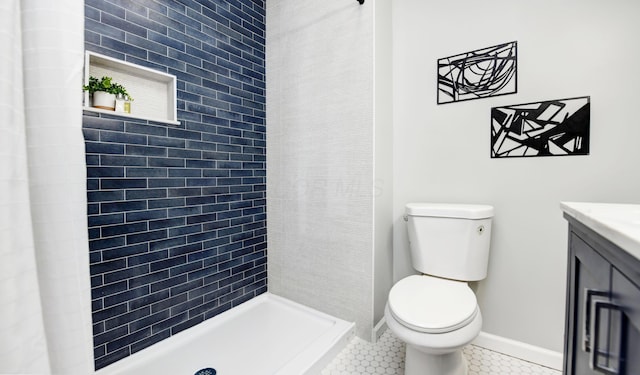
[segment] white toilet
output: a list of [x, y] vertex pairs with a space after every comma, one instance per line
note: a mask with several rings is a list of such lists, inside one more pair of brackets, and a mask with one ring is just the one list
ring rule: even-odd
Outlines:
[[474, 294], [466, 282], [480, 280], [486, 277], [489, 253], [493, 207], [485, 205], [444, 204], [438, 203], [412, 203], [406, 205], [406, 212], [412, 265], [422, 275], [412, 275], [401, 280], [392, 287], [385, 310], [385, 319], [389, 328], [395, 335], [406, 343], [405, 375], [467, 375], [467, 365], [462, 353], [462, 348], [470, 343], [479, 334], [482, 324], [482, 317]]

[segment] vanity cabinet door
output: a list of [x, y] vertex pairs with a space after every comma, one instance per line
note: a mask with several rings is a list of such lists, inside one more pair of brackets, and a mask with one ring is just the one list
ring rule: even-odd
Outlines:
[[[568, 365], [567, 374], [577, 375], [600, 374], [589, 367], [591, 352], [594, 343], [593, 320], [591, 305], [598, 300], [609, 300], [611, 267], [610, 263], [573, 232], [571, 234], [571, 244], [572, 263], [570, 271], [572, 275], [572, 283], [569, 295], [572, 313], [569, 319], [574, 322], [568, 324], [573, 332], [569, 332], [571, 343], [569, 350], [571, 358]], [[603, 334], [608, 327], [601, 325], [598, 329], [598, 348], [608, 348], [607, 337]], [[601, 321], [607, 321], [607, 317], [601, 316]], [[602, 314], [609, 314], [607, 310]]]
[[616, 314], [612, 314], [612, 328], [611, 335], [612, 339], [617, 340], [618, 335], [621, 335], [621, 347], [618, 349], [613, 347], [614, 358], [619, 352], [622, 356], [622, 361], [620, 374], [640, 374], [640, 285], [635, 284], [616, 269], [614, 268], [612, 276], [612, 303], [616, 306], [620, 306], [621, 310], [622, 319], [616, 318]]

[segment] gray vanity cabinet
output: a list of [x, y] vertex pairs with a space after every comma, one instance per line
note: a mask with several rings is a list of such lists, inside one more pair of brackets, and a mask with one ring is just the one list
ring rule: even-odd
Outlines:
[[564, 359], [564, 374], [576, 375], [603, 374], [640, 375], [640, 260], [639, 260], [573, 218], [565, 215], [570, 224], [569, 229], [569, 251]]

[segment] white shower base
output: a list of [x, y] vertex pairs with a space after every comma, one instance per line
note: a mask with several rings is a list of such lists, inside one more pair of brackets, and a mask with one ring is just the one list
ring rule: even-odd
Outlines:
[[204, 368], [214, 368], [218, 375], [304, 375], [318, 374], [340, 351], [354, 335], [354, 324], [333, 317], [269, 293], [265, 293], [234, 308], [95, 372], [96, 375], [170, 374], [191, 375]]

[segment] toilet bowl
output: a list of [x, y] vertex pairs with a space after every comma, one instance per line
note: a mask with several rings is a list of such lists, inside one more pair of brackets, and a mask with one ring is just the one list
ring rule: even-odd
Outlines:
[[481, 330], [482, 318], [475, 296], [466, 283], [423, 275], [413, 275], [399, 281], [391, 290], [385, 310], [385, 319], [392, 332], [407, 345], [405, 363], [405, 375], [467, 375], [467, 368], [461, 349], [475, 339]]

